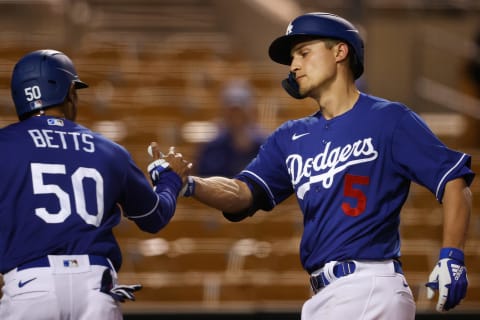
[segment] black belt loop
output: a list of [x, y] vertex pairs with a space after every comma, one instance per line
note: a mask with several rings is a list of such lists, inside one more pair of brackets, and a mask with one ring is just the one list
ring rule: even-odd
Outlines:
[[404, 274], [403, 271], [401, 261], [400, 261], [396, 259], [394, 261], [393, 259], [394, 266], [394, 270], [395, 272], [403, 275]]

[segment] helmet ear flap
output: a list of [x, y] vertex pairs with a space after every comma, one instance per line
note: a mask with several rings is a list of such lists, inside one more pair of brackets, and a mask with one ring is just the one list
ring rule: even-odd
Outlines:
[[350, 67], [353, 72], [354, 79], [358, 79], [363, 73], [364, 72], [364, 68], [363, 63], [362, 63], [357, 55], [354, 50], [351, 50]]
[[282, 80], [281, 84], [282, 86], [289, 95], [296, 99], [303, 99], [307, 97], [305, 95], [301, 95], [299, 91], [299, 87], [297, 82], [295, 78], [295, 73], [292, 72], [291, 71], [286, 79]]

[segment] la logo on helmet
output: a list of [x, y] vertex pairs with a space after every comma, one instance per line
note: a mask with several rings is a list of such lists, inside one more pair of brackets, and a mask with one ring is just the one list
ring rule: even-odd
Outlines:
[[293, 25], [294, 24], [290, 23], [287, 28], [286, 33], [286, 35], [291, 34], [293, 30]]

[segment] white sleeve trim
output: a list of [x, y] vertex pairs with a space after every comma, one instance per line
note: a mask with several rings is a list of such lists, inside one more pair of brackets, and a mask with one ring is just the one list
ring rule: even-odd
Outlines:
[[157, 199], [155, 204], [153, 208], [148, 212], [142, 215], [138, 216], [128, 216], [128, 218], [133, 220], [134, 219], [138, 219], [146, 217], [152, 214], [157, 208], [159, 204], [160, 200], [159, 194], [155, 193]]
[[437, 186], [436, 192], [435, 195], [438, 201], [439, 199], [440, 201], [439, 197], [440, 187], [443, 185], [444, 181], [449, 174], [456, 168], [459, 166], [462, 161], [466, 156], [466, 154], [463, 154], [462, 156], [456, 164], [449, 170], [444, 174]]

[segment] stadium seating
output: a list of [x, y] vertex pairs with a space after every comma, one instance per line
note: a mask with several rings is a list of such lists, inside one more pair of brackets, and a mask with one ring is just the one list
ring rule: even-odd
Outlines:
[[[190, 25], [180, 24], [174, 19], [155, 19], [163, 24], [165, 38], [153, 44], [138, 46], [121, 37], [113, 37], [115, 29], [104, 28], [98, 32], [87, 33], [72, 56], [82, 79], [91, 85], [90, 91], [79, 93], [80, 105], [79, 122], [113, 137], [128, 149], [140, 167], [145, 168], [150, 160], [146, 153], [147, 144], [154, 139], [164, 148], [174, 144], [188, 159], [192, 160], [199, 145], [186, 139], [182, 131], [183, 126], [192, 121], [215, 121], [218, 115], [217, 95], [222, 82], [235, 75], [242, 75], [252, 80], [257, 92], [260, 123], [269, 131], [287, 120], [316, 112], [316, 107], [307, 101], [294, 101], [283, 92], [279, 85], [285, 71], [264, 63], [239, 59], [232, 49], [229, 37], [217, 25], [201, 1], [189, 1], [195, 8], [176, 6], [176, 1], [167, 1], [170, 7], [161, 8], [162, 16], [189, 15]], [[125, 220], [114, 230], [123, 251], [124, 260], [119, 276], [123, 283], [142, 283], [144, 287], [138, 294], [138, 300], [133, 308], [144, 306], [167, 307], [172, 305], [217, 307], [221, 305], [290, 307], [297, 310], [311, 293], [308, 284], [308, 275], [303, 271], [299, 261], [298, 248], [303, 226], [302, 216], [295, 201], [292, 197], [270, 212], [259, 212], [253, 217], [239, 223], [231, 223], [224, 219], [221, 213], [188, 199], [180, 199], [176, 213], [169, 225], [155, 235], [140, 232], [132, 222]], [[442, 218], [441, 207], [429, 191], [414, 183], [402, 215], [401, 226], [403, 267], [416, 299], [419, 310], [433, 310], [434, 303], [426, 300], [424, 283], [436, 261], [442, 235]], [[480, 309], [480, 257], [478, 238], [480, 234], [480, 216], [478, 212], [479, 185], [476, 181], [472, 187], [474, 194], [474, 207], [468, 245], [465, 250], [469, 273], [470, 287], [466, 300], [462, 303], [464, 310]], [[15, 46], [0, 45], [0, 127], [16, 120], [9, 97], [9, 78], [13, 62], [33, 47], [16, 42]], [[126, 10], [131, 1], [105, 1], [94, 1], [104, 10], [117, 10], [109, 15], [109, 22], [118, 26], [122, 20], [118, 10]], [[475, 156], [474, 169], [479, 172], [480, 149], [466, 150]], [[166, 37], [174, 28], [181, 29], [175, 36]], [[144, 24], [152, 23], [152, 19], [145, 19]], [[146, 5], [154, 2], [142, 1]]]

